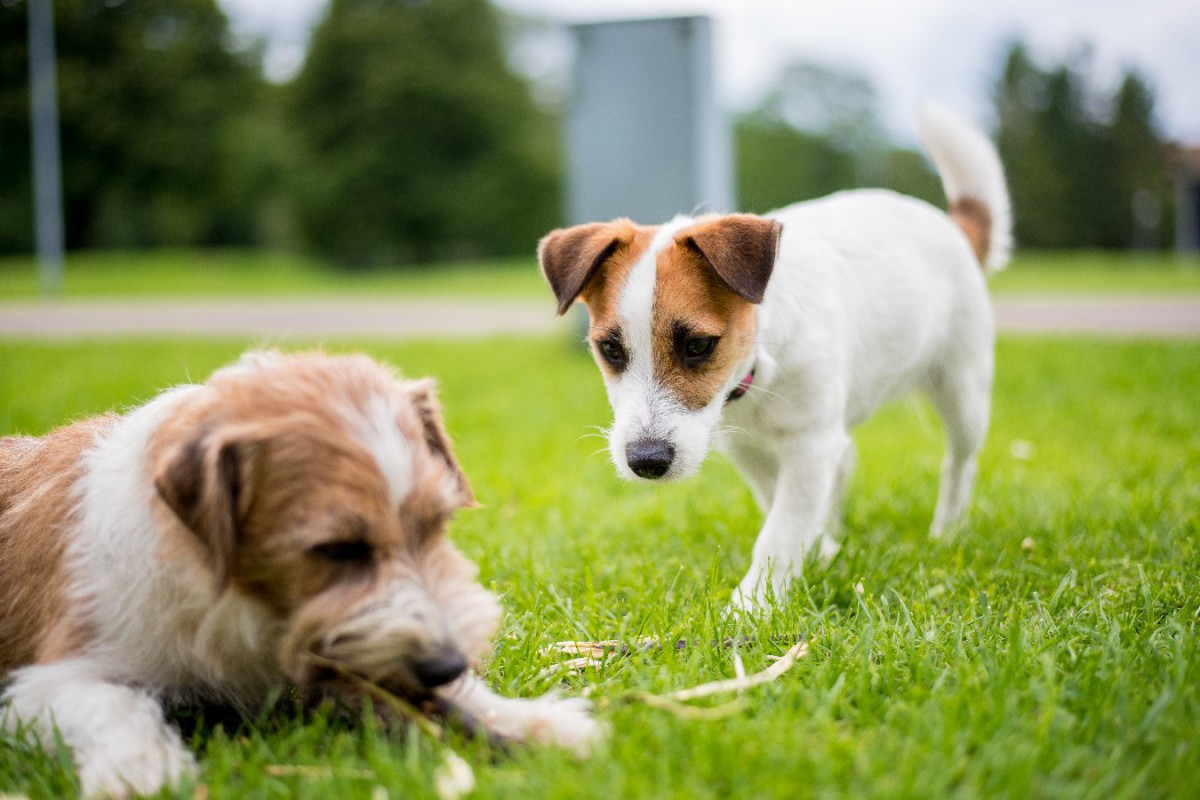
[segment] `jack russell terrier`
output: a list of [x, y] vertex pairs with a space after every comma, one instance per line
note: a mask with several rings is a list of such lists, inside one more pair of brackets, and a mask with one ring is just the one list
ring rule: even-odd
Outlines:
[[579, 298], [590, 314], [589, 340], [614, 412], [608, 447], [620, 475], [647, 480], [683, 478], [695, 473], [715, 443], [742, 472], [765, 516], [749, 569], [731, 600], [734, 609], [758, 609], [783, 592], [813, 548], [832, 556], [841, 502], [854, 460], [850, 430], [896, 394], [916, 386], [926, 391], [944, 424], [947, 445], [931, 535], [939, 536], [958, 521], [969, 503], [979, 449], [986, 434], [993, 376], [994, 324], [984, 274], [1005, 267], [1011, 250], [1011, 210], [997, 150], [982, 134], [942, 109], [924, 108], [919, 119], [922, 137], [939, 171], [950, 209], [947, 214], [919, 200], [883, 190], [854, 190], [794, 205], [763, 216], [740, 214], [676, 218], [661, 226], [643, 226], [624, 219], [554, 230], [539, 243], [539, 266], [557, 298], [560, 316]]
[[499, 620], [499, 604], [477, 581], [477, 569], [444, 538], [444, 528], [456, 509], [473, 504], [472, 492], [451, 450], [430, 381], [404, 381], [366, 356], [249, 354], [200, 385], [178, 386], [125, 416], [112, 415], [80, 421], [39, 438], [0, 438], [0, 682], [8, 683], [0, 710], [0, 730], [28, 729], [48, 748], [59, 734], [73, 753], [84, 795], [110, 797], [154, 793], [196, 771], [192, 755], [163, 717], [163, 706], [190, 700], [219, 700], [252, 711], [281, 683], [320, 688], [351, 700], [352, 685], [365, 680], [406, 698], [440, 704], [497, 738], [553, 743], [583, 752], [601, 733], [582, 700], [498, 698], [475, 673]]

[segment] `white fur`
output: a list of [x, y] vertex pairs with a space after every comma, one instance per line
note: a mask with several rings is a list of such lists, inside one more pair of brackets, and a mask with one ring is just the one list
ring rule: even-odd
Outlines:
[[122, 797], [128, 794], [153, 794], [165, 785], [172, 785], [196, 772], [196, 763], [183, 744], [177, 732], [165, 722], [158, 698], [145, 690], [114, 682], [95, 659], [81, 657], [19, 670], [4, 696], [9, 706], [0, 710], [5, 729], [13, 731], [22, 726], [47, 748], [54, 746], [56, 730], [73, 752], [85, 797]]
[[413, 478], [413, 454], [412, 449], [396, 424], [401, 412], [387, 398], [376, 396], [371, 399], [365, 415], [356, 408], [347, 409], [346, 414], [355, 424], [364, 444], [375, 460], [386, 481], [392, 502], [398, 506], [411, 490]]
[[[918, 200], [882, 190], [858, 190], [791, 206], [770, 214], [784, 225], [778, 256], [763, 303], [756, 308], [757, 331], [752, 356], [727, 377], [725, 387], [706, 408], [689, 413], [649, 376], [648, 355], [630, 352], [631, 368], [608, 384], [614, 411], [610, 450], [623, 474], [625, 445], [650, 430], [673, 445], [677, 456], [665, 478], [686, 477], [701, 464], [711, 439], [726, 452], [744, 476], [767, 517], [753, 550], [752, 564], [734, 596], [734, 606], [756, 609], [784, 589], [813, 549], [832, 555], [841, 499], [855, 458], [849, 431], [889, 398], [916, 386], [926, 391], [944, 422], [947, 447], [931, 534], [937, 537], [958, 520], [968, 504], [975, 471], [975, 456], [987, 430], [992, 382], [994, 323], [983, 272], [963, 232], [940, 210]], [[999, 267], [1008, 256], [1010, 214], [998, 158], [985, 138], [943, 112], [934, 112], [923, 123], [952, 199], [968, 193], [988, 205], [994, 222], [988, 262]], [[621, 298], [623, 332], [633, 342], [649, 336], [653, 304], [642, 298], [651, 279], [639, 272]], [[724, 398], [753, 365], [754, 382], [747, 396], [726, 405]], [[668, 226], [676, 231], [692, 221], [678, 218]], [[634, 270], [655, 262], [650, 252]]]
[[937, 167], [947, 199], [950, 203], [966, 197], [977, 199], [988, 208], [992, 218], [991, 233], [985, 264], [989, 272], [999, 271], [1008, 264], [1012, 247], [1012, 214], [1002, 165], [994, 146], [983, 134], [940, 106], [929, 104], [919, 110], [918, 123], [922, 139]]

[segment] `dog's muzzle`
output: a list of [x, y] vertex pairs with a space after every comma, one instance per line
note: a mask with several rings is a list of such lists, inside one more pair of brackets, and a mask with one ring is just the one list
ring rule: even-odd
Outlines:
[[451, 646], [445, 646], [441, 650], [423, 658], [414, 660], [411, 666], [417, 680], [425, 689], [433, 689], [452, 682], [462, 675], [468, 669], [468, 662], [466, 658], [458, 649]]
[[297, 623], [294, 633], [286, 639], [283, 648], [283, 667], [297, 683], [302, 684], [335, 678], [344, 671], [403, 695], [417, 696], [456, 680], [468, 669], [469, 659], [443, 618], [442, 610], [422, 587], [413, 581], [393, 579], [383, 591], [376, 592], [355, 608], [314, 608]]
[[674, 447], [669, 443], [661, 440], [649, 439], [642, 439], [630, 443], [626, 449], [626, 459], [630, 469], [639, 477], [646, 479], [655, 479], [663, 477], [669, 470], [674, 458]]

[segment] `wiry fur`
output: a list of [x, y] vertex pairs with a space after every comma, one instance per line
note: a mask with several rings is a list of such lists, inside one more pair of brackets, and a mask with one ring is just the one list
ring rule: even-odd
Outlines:
[[499, 603], [477, 581], [477, 569], [444, 538], [443, 529], [455, 509], [474, 502], [469, 486], [451, 450], [429, 381], [403, 381], [363, 356], [251, 354], [201, 385], [174, 388], [127, 415], [79, 423], [42, 437], [0, 439], [0, 678], [8, 682], [0, 714], [7, 728], [26, 724], [47, 744], [56, 730], [73, 751], [86, 796], [151, 793], [194, 772], [195, 763], [163, 716], [162, 705], [185, 700], [215, 700], [253, 709], [280, 683], [338, 686], [331, 664], [411, 698], [440, 694], [485, 729], [514, 739], [556, 743], [583, 752], [600, 733], [583, 703], [546, 698], [528, 701], [496, 698], [467, 667], [479, 668], [499, 618]]
[[[931, 532], [936, 537], [957, 522], [968, 505], [975, 472], [975, 458], [987, 429], [993, 368], [994, 325], [981, 262], [995, 270], [1005, 265], [1011, 244], [1011, 214], [999, 158], [984, 136], [947, 113], [931, 108], [922, 118], [922, 130], [946, 185], [950, 213], [886, 190], [850, 191], [780, 209], [751, 226], [744, 215], [676, 219], [662, 226], [636, 226], [626, 219], [551, 232], [540, 244], [539, 261], [562, 311], [577, 298], [587, 305], [591, 319], [590, 337], [615, 415], [608, 442], [617, 469], [628, 478], [681, 478], [696, 472], [713, 444], [726, 452], [743, 474], [766, 516], [748, 571], [733, 599], [736, 606], [760, 608], [771, 594], [782, 592], [813, 548], [832, 554], [841, 500], [854, 461], [850, 431], [889, 398], [916, 386], [927, 392], [945, 425], [947, 449]], [[690, 362], [678, 342], [719, 337], [710, 354]], [[702, 270], [711, 251], [727, 259], [720, 269]]]

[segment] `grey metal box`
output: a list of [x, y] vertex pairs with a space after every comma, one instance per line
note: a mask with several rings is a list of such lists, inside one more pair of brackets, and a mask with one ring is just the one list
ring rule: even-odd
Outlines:
[[570, 224], [627, 216], [644, 223], [663, 222], [678, 213], [732, 210], [731, 158], [727, 123], [718, 109], [714, 93], [711, 20], [699, 16], [572, 25], [577, 49], [567, 127], [567, 217]]

